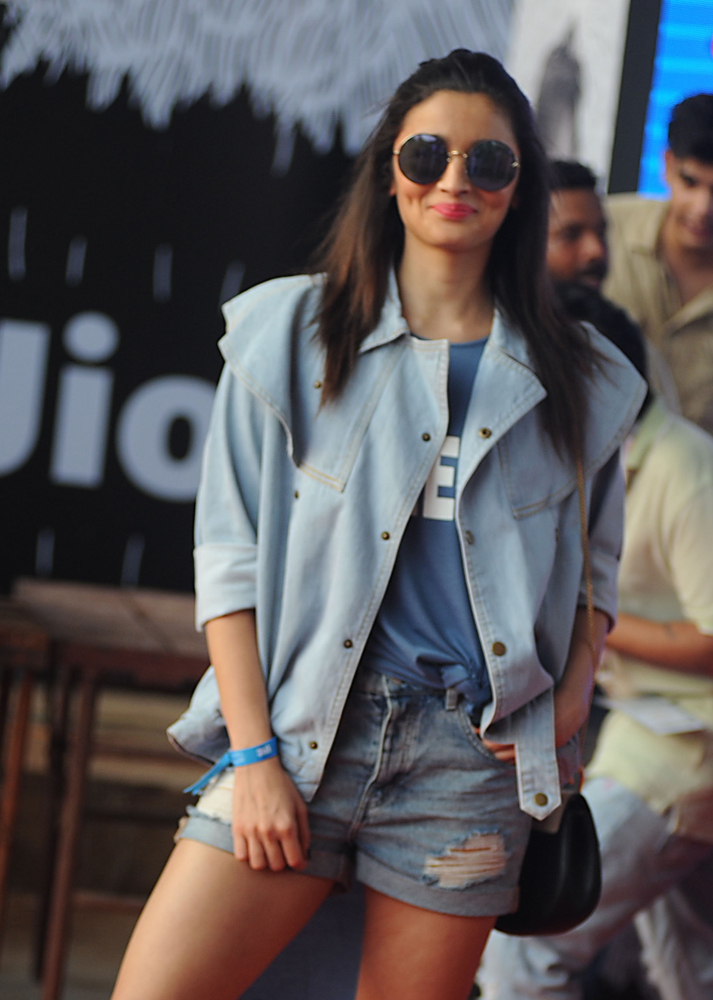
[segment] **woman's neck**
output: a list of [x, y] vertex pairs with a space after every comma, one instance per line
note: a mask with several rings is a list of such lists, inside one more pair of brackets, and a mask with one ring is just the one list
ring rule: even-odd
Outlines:
[[482, 260], [474, 259], [473, 255], [444, 253], [441, 249], [420, 246], [412, 250], [407, 241], [401, 261], [397, 269], [397, 278], [403, 314], [413, 333], [428, 339], [447, 339], [454, 342], [472, 341], [488, 335], [492, 324], [493, 312], [493, 301], [485, 276], [487, 253]]

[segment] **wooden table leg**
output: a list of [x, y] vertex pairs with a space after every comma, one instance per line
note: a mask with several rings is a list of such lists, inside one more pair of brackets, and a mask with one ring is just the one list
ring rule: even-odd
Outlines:
[[7, 718], [9, 702], [9, 697], [12, 684], [13, 671], [11, 665], [0, 663], [0, 754], [4, 743], [5, 726]]
[[2, 931], [2, 924], [4, 913], [6, 879], [18, 808], [20, 785], [26, 738], [31, 702], [33, 679], [30, 671], [24, 671], [21, 675], [11, 727], [7, 754], [3, 776], [2, 793], [0, 799], [0, 935]]
[[88, 672], [82, 675], [79, 686], [79, 708], [74, 745], [71, 755], [65, 799], [62, 810], [60, 833], [51, 895], [41, 990], [41, 1000], [55, 1000], [59, 997], [62, 986], [68, 936], [72, 885], [77, 855], [81, 825], [81, 817], [90, 747], [96, 690], [96, 677]]
[[66, 665], [56, 662], [56, 651], [52, 649], [50, 684], [47, 692], [49, 703], [50, 734], [48, 752], [48, 782], [46, 800], [47, 814], [45, 824], [46, 835], [44, 865], [41, 891], [36, 923], [35, 945], [35, 977], [41, 979], [47, 933], [47, 929], [59, 838], [61, 813], [65, 789], [65, 762], [67, 746], [67, 727], [71, 689], [71, 672]]

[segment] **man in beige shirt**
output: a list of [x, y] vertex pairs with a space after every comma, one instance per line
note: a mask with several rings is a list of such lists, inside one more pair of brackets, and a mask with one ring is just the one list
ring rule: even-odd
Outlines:
[[[664, 202], [627, 195], [613, 195], [605, 203], [609, 220], [608, 239], [610, 258], [609, 275], [602, 289], [606, 296], [627, 310], [666, 362], [677, 389], [683, 415], [713, 434], [713, 94], [701, 94], [687, 98], [674, 107], [669, 126], [665, 165], [670, 198]], [[665, 380], [653, 362], [650, 375], [653, 386], [667, 396]]]

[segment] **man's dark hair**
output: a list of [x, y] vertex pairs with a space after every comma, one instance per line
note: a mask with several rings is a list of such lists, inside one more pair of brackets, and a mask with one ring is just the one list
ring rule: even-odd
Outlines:
[[[625, 355], [644, 380], [648, 381], [648, 367], [645, 344], [639, 328], [626, 313], [591, 287], [574, 282], [562, 282], [555, 285], [557, 295], [567, 314], [573, 319], [590, 323]], [[640, 415], [645, 412], [653, 398], [649, 389], [641, 408]]]
[[668, 145], [672, 153], [680, 159], [693, 158], [708, 164], [713, 164], [713, 94], [700, 93], [685, 99], [673, 107], [668, 128]]
[[552, 191], [584, 189], [595, 190], [597, 183], [597, 178], [590, 168], [576, 161], [550, 160], [550, 187]]

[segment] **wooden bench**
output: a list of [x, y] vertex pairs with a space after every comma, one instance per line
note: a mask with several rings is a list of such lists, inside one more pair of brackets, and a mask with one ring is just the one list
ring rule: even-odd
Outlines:
[[26, 612], [9, 599], [0, 599], [0, 748], [5, 751], [2, 756], [2, 784], [0, 794], [0, 931], [2, 927], [5, 909], [7, 873], [16, 824], [22, 771], [34, 679], [46, 674], [48, 659], [48, 639], [46, 631]]
[[[58, 1000], [62, 987], [75, 866], [82, 821], [82, 811], [94, 724], [96, 695], [100, 685], [165, 692], [189, 692], [209, 664], [204, 639], [193, 627], [193, 599], [191, 595], [136, 589], [25, 579], [14, 584], [11, 604], [42, 627], [49, 639], [48, 667], [52, 677], [49, 763], [50, 777], [50, 872], [39, 937], [42, 985], [41, 1000]], [[68, 727], [70, 696], [76, 690], [79, 705], [70, 733]]]

